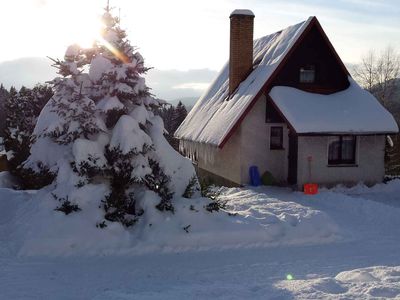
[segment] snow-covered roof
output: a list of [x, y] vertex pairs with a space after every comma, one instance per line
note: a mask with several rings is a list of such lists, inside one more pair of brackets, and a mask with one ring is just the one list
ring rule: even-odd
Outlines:
[[398, 133], [398, 127], [392, 115], [368, 92], [364, 90], [349, 76], [350, 86], [346, 90], [328, 95], [309, 93], [295, 88], [283, 86], [274, 86], [270, 92], [269, 95], [275, 104], [298, 134], [315, 133], [350, 133], [355, 134]]
[[254, 41], [254, 49], [253, 53], [254, 61], [254, 69], [250, 75], [240, 84], [236, 92], [229, 99], [229, 63], [226, 64], [210, 87], [197, 102], [184, 121], [175, 133], [176, 137], [181, 139], [220, 146], [226, 137], [244, 113], [258, 93], [266, 83], [292, 47], [313, 19], [311, 16], [308, 20], [289, 27], [283, 30], [261, 38]]

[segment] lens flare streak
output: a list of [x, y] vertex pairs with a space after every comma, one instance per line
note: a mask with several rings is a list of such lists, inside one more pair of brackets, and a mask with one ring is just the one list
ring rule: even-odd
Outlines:
[[112, 53], [119, 59], [124, 63], [130, 63], [130, 61], [128, 57], [123, 53], [116, 48], [110, 43], [103, 38], [101, 38], [100, 41], [101, 45], [102, 44]]

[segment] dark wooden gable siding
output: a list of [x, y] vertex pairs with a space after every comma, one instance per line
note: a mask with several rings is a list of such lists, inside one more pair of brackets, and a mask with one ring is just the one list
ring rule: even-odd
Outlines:
[[[328, 43], [315, 25], [314, 25], [285, 63], [283, 67], [277, 75], [272, 85], [289, 86], [310, 92], [328, 94], [343, 90], [349, 86], [348, 75], [338, 62]], [[314, 83], [300, 83], [300, 68], [308, 65], [314, 65], [316, 72]]]
[[268, 123], [285, 123], [285, 121], [277, 109], [273, 104], [272, 99], [271, 101], [270, 97], [266, 97], [266, 117], [265, 122]]

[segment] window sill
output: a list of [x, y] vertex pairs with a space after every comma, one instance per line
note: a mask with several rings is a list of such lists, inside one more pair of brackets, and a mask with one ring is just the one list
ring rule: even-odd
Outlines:
[[280, 148], [270, 148], [270, 150], [284, 150], [286, 149], [282, 147]]
[[326, 166], [330, 168], [331, 167], [358, 167], [358, 164], [329, 164]]

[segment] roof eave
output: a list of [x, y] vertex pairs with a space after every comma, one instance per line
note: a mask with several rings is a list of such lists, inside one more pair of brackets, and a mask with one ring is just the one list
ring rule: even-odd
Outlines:
[[396, 134], [399, 132], [397, 131], [374, 131], [366, 132], [346, 131], [339, 132], [337, 131], [333, 131], [331, 132], [308, 132], [298, 133], [298, 136], [329, 136], [348, 135], [366, 136], [383, 135], [389, 135]]

